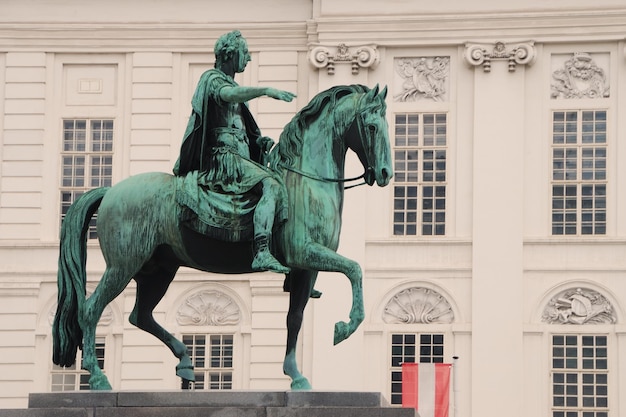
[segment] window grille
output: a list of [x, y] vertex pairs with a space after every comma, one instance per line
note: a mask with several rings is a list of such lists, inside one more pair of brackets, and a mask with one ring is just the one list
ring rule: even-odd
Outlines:
[[607, 335], [569, 335], [553, 335], [552, 340], [552, 417], [609, 417], [608, 400], [608, 356]]
[[435, 235], [445, 235], [446, 198], [447, 118], [446, 113], [396, 113], [395, 118], [394, 157], [395, 161], [393, 225], [393, 235], [420, 235], [424, 236]]
[[190, 357], [194, 366], [195, 380], [191, 387], [196, 390], [229, 390], [233, 388], [233, 335], [211, 334], [210, 335], [198, 334], [193, 335], [187, 334], [182, 337], [183, 343], [187, 346]]
[[402, 363], [444, 363], [444, 335], [435, 333], [395, 333], [391, 335], [391, 357], [390, 365], [391, 387], [391, 404], [402, 404]]
[[[112, 185], [113, 137], [113, 120], [107, 119], [64, 119], [63, 124], [63, 142], [61, 158], [62, 172], [60, 195], [61, 207], [61, 220], [62, 222], [71, 204], [79, 197], [89, 189]], [[96, 238], [96, 214], [91, 220], [88, 236], [91, 240]]]
[[[76, 362], [73, 366], [64, 368], [54, 364], [51, 374], [51, 392], [85, 390], [89, 390], [89, 372], [79, 369], [82, 359], [82, 351], [78, 350]], [[96, 337], [96, 355], [99, 367], [104, 371], [105, 359], [105, 337]]]
[[584, 110], [582, 111], [557, 111], [553, 113], [552, 134], [552, 235], [606, 235], [607, 149], [607, 112], [603, 110]]

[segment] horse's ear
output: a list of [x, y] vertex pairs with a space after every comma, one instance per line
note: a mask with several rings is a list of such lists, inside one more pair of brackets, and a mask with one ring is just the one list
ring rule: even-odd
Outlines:
[[386, 85], [380, 93], [380, 95], [383, 101], [384, 101], [387, 95], [387, 87]]
[[375, 99], [378, 94], [379, 88], [378, 84], [373, 88], [368, 90], [365, 96], [367, 102], [371, 102]]

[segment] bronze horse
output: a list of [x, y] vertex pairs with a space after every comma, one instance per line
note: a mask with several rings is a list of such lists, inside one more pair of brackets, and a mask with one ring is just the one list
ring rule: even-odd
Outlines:
[[[180, 178], [164, 173], [147, 173], [131, 177], [110, 188], [98, 188], [85, 193], [68, 210], [62, 226], [58, 279], [58, 306], [53, 326], [53, 363], [63, 366], [73, 366], [79, 346], [83, 351], [83, 368], [90, 372], [90, 389], [112, 389], [98, 364], [95, 352], [95, 332], [97, 323], [105, 307], [122, 292], [133, 278], [137, 282], [136, 302], [129, 319], [131, 323], [159, 338], [180, 361], [176, 368], [185, 386], [194, 379], [193, 367], [185, 345], [157, 323], [153, 317], [153, 309], [162, 298], [181, 265], [205, 271], [229, 273], [251, 273], [252, 241], [225, 242], [189, 229], [181, 219], [183, 209], [175, 197]], [[393, 175], [386, 117], [386, 88], [379, 92], [378, 86], [372, 89], [359, 85], [333, 87], [317, 95], [288, 124], [270, 155], [269, 167], [282, 174], [288, 193], [289, 220], [274, 231], [274, 254], [292, 270], [285, 278], [285, 289], [291, 293], [287, 322], [288, 335], [283, 370], [292, 380], [291, 389], [311, 389], [310, 383], [298, 370], [295, 351], [304, 311], [319, 271], [342, 272], [351, 281], [353, 299], [348, 321], [335, 324], [334, 344], [338, 343], [350, 336], [364, 319], [361, 267], [357, 263], [336, 253], [339, 242], [345, 179], [344, 171], [346, 153], [349, 148], [357, 154], [365, 170], [362, 176], [366, 184], [386, 186]], [[90, 219], [98, 209], [97, 232], [107, 268], [92, 296], [86, 297], [86, 235]]]

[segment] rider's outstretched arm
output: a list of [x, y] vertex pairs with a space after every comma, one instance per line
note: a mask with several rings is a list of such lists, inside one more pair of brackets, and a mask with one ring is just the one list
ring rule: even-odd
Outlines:
[[267, 96], [272, 98], [289, 102], [295, 97], [295, 94], [269, 87], [257, 87], [235, 86], [228, 86], [222, 88], [219, 93], [222, 100], [233, 103], [243, 103], [262, 96]]

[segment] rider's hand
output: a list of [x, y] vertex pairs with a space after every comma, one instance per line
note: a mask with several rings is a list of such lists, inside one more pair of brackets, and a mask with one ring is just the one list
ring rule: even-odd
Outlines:
[[287, 91], [275, 89], [276, 88], [268, 88], [266, 94], [269, 97], [280, 100], [288, 102], [291, 102], [296, 96], [295, 94]]
[[274, 145], [274, 140], [269, 137], [265, 136], [260, 136], [256, 141], [257, 145], [260, 147], [261, 151], [266, 153], [269, 152]]

